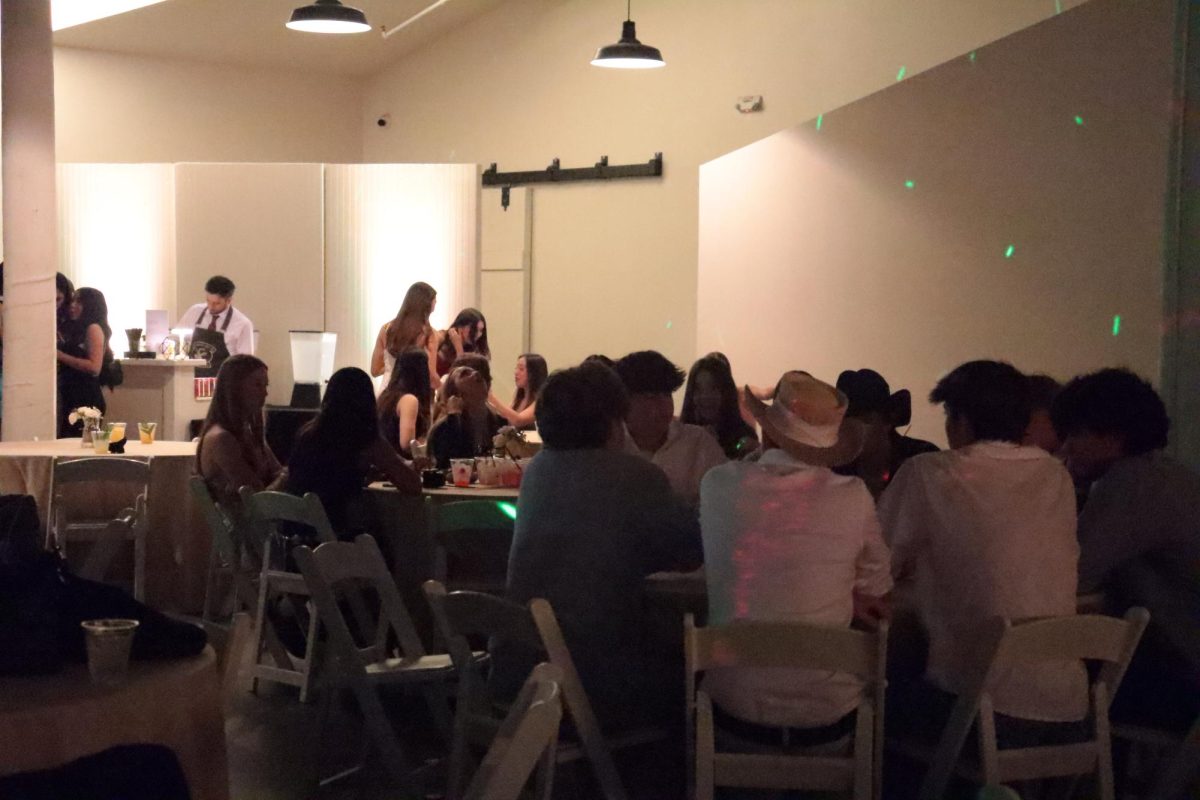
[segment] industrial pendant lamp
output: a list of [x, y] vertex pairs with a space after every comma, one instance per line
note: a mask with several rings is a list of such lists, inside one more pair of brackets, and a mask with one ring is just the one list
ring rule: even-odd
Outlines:
[[620, 40], [616, 43], [599, 48], [591, 64], [598, 67], [625, 69], [650, 69], [666, 66], [661, 54], [657, 48], [642, 44], [636, 37], [635, 24], [630, 17], [630, 0], [627, 0], [627, 19], [624, 21]]
[[313, 4], [297, 8], [293, 11], [290, 19], [286, 24], [287, 28], [306, 32], [340, 34], [365, 32], [371, 30], [371, 26], [367, 21], [364, 13], [356, 8], [344, 6], [337, 0], [314, 0]]

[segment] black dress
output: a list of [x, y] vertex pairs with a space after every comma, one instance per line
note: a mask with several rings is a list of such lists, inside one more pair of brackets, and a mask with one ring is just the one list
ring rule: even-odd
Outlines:
[[472, 458], [492, 452], [493, 448], [492, 438], [506, 422], [488, 409], [485, 416], [479, 419], [479, 428], [474, 428], [465, 413], [450, 414], [433, 426], [428, 437], [428, 455], [435, 460], [438, 469], [449, 469], [451, 459]]
[[339, 536], [352, 534], [348, 529], [348, 506], [361, 495], [366, 484], [370, 463], [366, 453], [346, 447], [330, 446], [321, 440], [311, 431], [306, 431], [297, 437], [289, 458], [286, 491], [299, 497], [311, 491], [319, 497], [332, 526]]
[[[68, 422], [68, 415], [77, 408], [87, 406], [99, 409], [103, 414], [106, 410], [106, 403], [103, 395], [99, 376], [59, 363], [57, 375], [58, 391], [58, 436], [62, 438], [81, 434], [83, 422], [79, 421], [73, 425]], [[88, 359], [86, 327], [72, 323], [63, 327], [63, 340], [58, 343], [58, 350], [77, 358]], [[105, 359], [110, 358], [106, 352]]]

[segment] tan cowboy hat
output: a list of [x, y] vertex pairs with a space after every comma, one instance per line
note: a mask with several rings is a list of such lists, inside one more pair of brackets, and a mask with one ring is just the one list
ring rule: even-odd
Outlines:
[[858, 457], [863, 445], [865, 427], [859, 420], [845, 418], [849, 402], [844, 393], [803, 371], [789, 371], [783, 375], [776, 387], [773, 402], [769, 405], [756, 398], [748, 387], [744, 387], [745, 400], [749, 409], [771, 441], [796, 459], [817, 466], [835, 467], [849, 463]]

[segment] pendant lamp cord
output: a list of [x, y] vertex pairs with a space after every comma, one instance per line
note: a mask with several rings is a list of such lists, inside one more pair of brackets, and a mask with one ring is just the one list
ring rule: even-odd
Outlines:
[[631, 0], [627, 0], [627, 21], [629, 21], [631, 17]]

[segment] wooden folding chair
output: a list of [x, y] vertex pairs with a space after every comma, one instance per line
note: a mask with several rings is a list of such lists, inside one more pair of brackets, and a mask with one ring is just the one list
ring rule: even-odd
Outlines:
[[562, 715], [561, 672], [551, 664], [541, 663], [534, 668], [495, 736], [465, 795], [466, 800], [517, 800], [534, 770], [540, 766], [537, 788], [533, 796], [545, 800], [551, 797], [559, 728]]
[[[307, 621], [303, 656], [292, 655], [285, 647], [275, 645], [281, 638], [268, 618], [268, 605], [278, 598], [291, 595], [300, 611], [300, 599], [309, 597], [310, 592], [303, 575], [272, 566], [272, 562], [285, 563], [287, 553], [283, 551], [285, 537], [279, 528], [282, 523], [297, 523], [313, 529], [320, 542], [334, 542], [336, 538], [319, 498], [311, 492], [300, 498], [287, 493], [271, 491], [254, 492], [243, 486], [239, 493], [250, 525], [260, 526], [265, 534], [255, 616], [254, 659], [251, 673], [255, 690], [259, 680], [267, 680], [299, 687], [300, 702], [307, 702], [314, 685], [318, 643], [318, 615], [310, 614]], [[269, 661], [264, 661], [264, 654], [271, 656]]]
[[486, 746], [498, 730], [500, 704], [491, 695], [478, 658], [470, 649], [469, 638], [495, 637], [546, 655], [551, 663], [563, 673], [561, 687], [567, 713], [571, 718], [580, 742], [559, 742], [555, 756], [558, 764], [588, 758], [603, 796], [609, 800], [624, 800], [627, 796], [610, 750], [642, 744], [665, 737], [665, 731], [657, 729], [636, 731], [606, 739], [602, 734], [549, 603], [543, 599], [532, 600], [528, 607], [486, 593], [459, 591], [447, 594], [444, 586], [433, 580], [423, 584], [437, 625], [459, 673], [458, 699], [452, 743], [448, 797], [455, 800], [462, 797], [462, 787], [470, 770], [471, 746]]
[[[941, 799], [955, 773], [981, 784], [996, 785], [1025, 780], [1096, 774], [1101, 800], [1113, 800], [1114, 795], [1108, 708], [1150, 617], [1144, 608], [1132, 608], [1123, 619], [1093, 615], [1075, 615], [1032, 620], [1013, 624], [1001, 617], [988, 621], [978, 648], [978, 665], [966, 679], [935, 750], [905, 740], [888, 743], [900, 753], [931, 763], [918, 796], [924, 800]], [[1094, 735], [1090, 740], [1073, 744], [997, 749], [994, 711], [989, 689], [998, 677], [1011, 669], [1072, 660], [1101, 662], [1102, 666], [1090, 686], [1090, 713]], [[978, 724], [978, 765], [960, 763], [960, 754], [974, 725]]]
[[[712, 800], [715, 786], [733, 786], [758, 789], [839, 791], [852, 790], [855, 800], [881, 797], [881, 761], [888, 628], [885, 621], [875, 633], [809, 624], [739, 621], [723, 626], [698, 628], [690, 614], [685, 616], [686, 714], [689, 781], [698, 800]], [[716, 752], [712, 700], [705, 691], [696, 689], [696, 673], [720, 667], [795, 668], [847, 673], [864, 681], [864, 690], [858, 706], [852, 753], [848, 756]]]
[[[144, 599], [146, 538], [148, 531], [147, 502], [151, 469], [149, 461], [124, 458], [105, 457], [57, 461], [53, 467], [53, 495], [49, 537], [65, 557], [69, 541], [89, 541], [93, 544], [78, 574], [90, 580], [103, 581], [117, 549], [126, 541], [133, 541], [133, 596], [140, 601]], [[69, 487], [76, 492], [81, 484], [110, 483], [124, 484], [138, 490], [132, 507], [123, 508], [114, 518], [73, 518], [68, 508], [65, 493]]]
[[[484, 500], [471, 500], [440, 504], [428, 496], [425, 500], [430, 534], [435, 546], [434, 578], [454, 590], [469, 590], [504, 595], [508, 556], [514, 531], [514, 519], [502, 510], [496, 501]], [[450, 578], [450, 563], [473, 566], [484, 574], [473, 576], [476, 580]]]
[[[384, 710], [378, 690], [384, 685], [414, 686], [422, 690], [436, 724], [448, 739], [451, 728], [445, 693], [446, 682], [453, 677], [454, 668], [449, 655], [427, 655], [374, 538], [364, 533], [353, 542], [327, 542], [313, 550], [304, 546], [296, 548], [293, 554], [309, 587], [319, 616], [329, 636], [329, 657], [325, 685], [332, 690], [347, 688], [353, 692], [364, 719], [365, 730], [390, 773], [403, 786], [410, 788], [414, 770]], [[378, 609], [373, 620], [362, 589], [372, 590]], [[357, 638], [343, 611], [342, 600], [353, 615]], [[323, 782], [340, 778], [352, 769]]]

